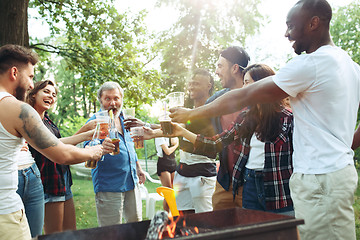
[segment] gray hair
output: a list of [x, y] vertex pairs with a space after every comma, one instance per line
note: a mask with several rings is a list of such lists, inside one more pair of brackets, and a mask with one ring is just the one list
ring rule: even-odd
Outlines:
[[102, 84], [100, 88], [98, 89], [97, 94], [98, 101], [101, 103], [101, 100], [100, 100], [103, 93], [105, 91], [116, 89], [119, 89], [119, 91], [122, 97], [124, 97], [124, 91], [118, 83], [116, 82], [109, 81]]

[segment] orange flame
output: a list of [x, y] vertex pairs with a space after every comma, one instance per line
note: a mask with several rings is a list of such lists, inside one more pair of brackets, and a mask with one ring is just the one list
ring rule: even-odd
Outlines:
[[197, 235], [199, 233], [199, 229], [197, 227], [193, 227], [192, 232], [190, 229], [186, 229], [186, 222], [184, 218], [182, 218], [183, 214], [181, 211], [179, 216], [174, 220], [173, 216], [172, 216], [170, 212], [168, 215], [168, 222], [164, 230], [160, 232], [159, 231], [158, 239], [169, 238], [175, 238], [176, 234], [176, 227], [179, 220], [182, 219], [182, 227], [184, 228], [184, 232], [181, 228], [180, 230], [184, 237], [185, 236], [189, 236], [190, 234], [194, 234], [194, 231]]
[[170, 212], [168, 215], [169, 222], [166, 227], [162, 232], [159, 232], [159, 239], [163, 239], [164, 232], [166, 236], [167, 234], [169, 238], [173, 238], [175, 237], [176, 225], [182, 215], [182, 213], [180, 213], [180, 215], [174, 222], [174, 219]]

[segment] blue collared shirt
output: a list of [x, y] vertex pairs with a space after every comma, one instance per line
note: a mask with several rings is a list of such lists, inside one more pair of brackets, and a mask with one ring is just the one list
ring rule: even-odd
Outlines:
[[[109, 154], [105, 155], [103, 161], [98, 161], [97, 167], [92, 170], [92, 179], [95, 193], [100, 192], [125, 192], [134, 189], [135, 185], [138, 181], [136, 170], [137, 155], [136, 154], [133, 141], [130, 135], [130, 132], [124, 128], [123, 117], [122, 112], [119, 118], [120, 118], [121, 126], [123, 130], [123, 135], [119, 134], [120, 138], [119, 146], [120, 150], [119, 154], [113, 156]], [[95, 119], [95, 115], [93, 115], [87, 122]], [[84, 145], [88, 144], [87, 140]]]

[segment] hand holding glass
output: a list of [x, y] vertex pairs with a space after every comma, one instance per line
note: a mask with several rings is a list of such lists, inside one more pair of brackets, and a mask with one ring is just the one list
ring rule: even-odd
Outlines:
[[172, 130], [171, 119], [169, 116], [169, 107], [170, 103], [168, 98], [162, 101], [162, 108], [160, 112], [159, 121], [161, 126], [162, 132], [163, 130], [164, 135], [170, 135], [172, 134]]
[[[92, 140], [90, 141], [88, 145], [91, 146], [95, 146], [100, 144], [101, 143], [99, 138], [100, 132], [100, 126], [101, 125], [97, 124]], [[92, 169], [96, 168], [98, 160], [87, 160], [85, 163], [85, 167], [87, 168], [91, 168]]]
[[129, 130], [131, 131], [135, 146], [136, 149], [139, 149], [144, 147], [144, 131], [143, 127], [134, 127]]

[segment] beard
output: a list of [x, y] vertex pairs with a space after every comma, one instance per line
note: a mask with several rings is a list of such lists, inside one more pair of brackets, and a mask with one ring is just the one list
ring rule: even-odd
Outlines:
[[26, 89], [20, 86], [17, 86], [15, 90], [15, 95], [16, 99], [20, 100], [21, 101], [25, 101]]
[[115, 118], [119, 116], [122, 110], [122, 105], [118, 108], [113, 107], [111, 106], [106, 109], [101, 102], [102, 101], [99, 101], [100, 105], [100, 109], [104, 111], [109, 111], [111, 109], [113, 110], [114, 116]]
[[296, 46], [296, 49], [295, 47], [294, 51], [297, 55], [301, 55], [301, 54], [303, 51], [301, 47], [302, 46]]

